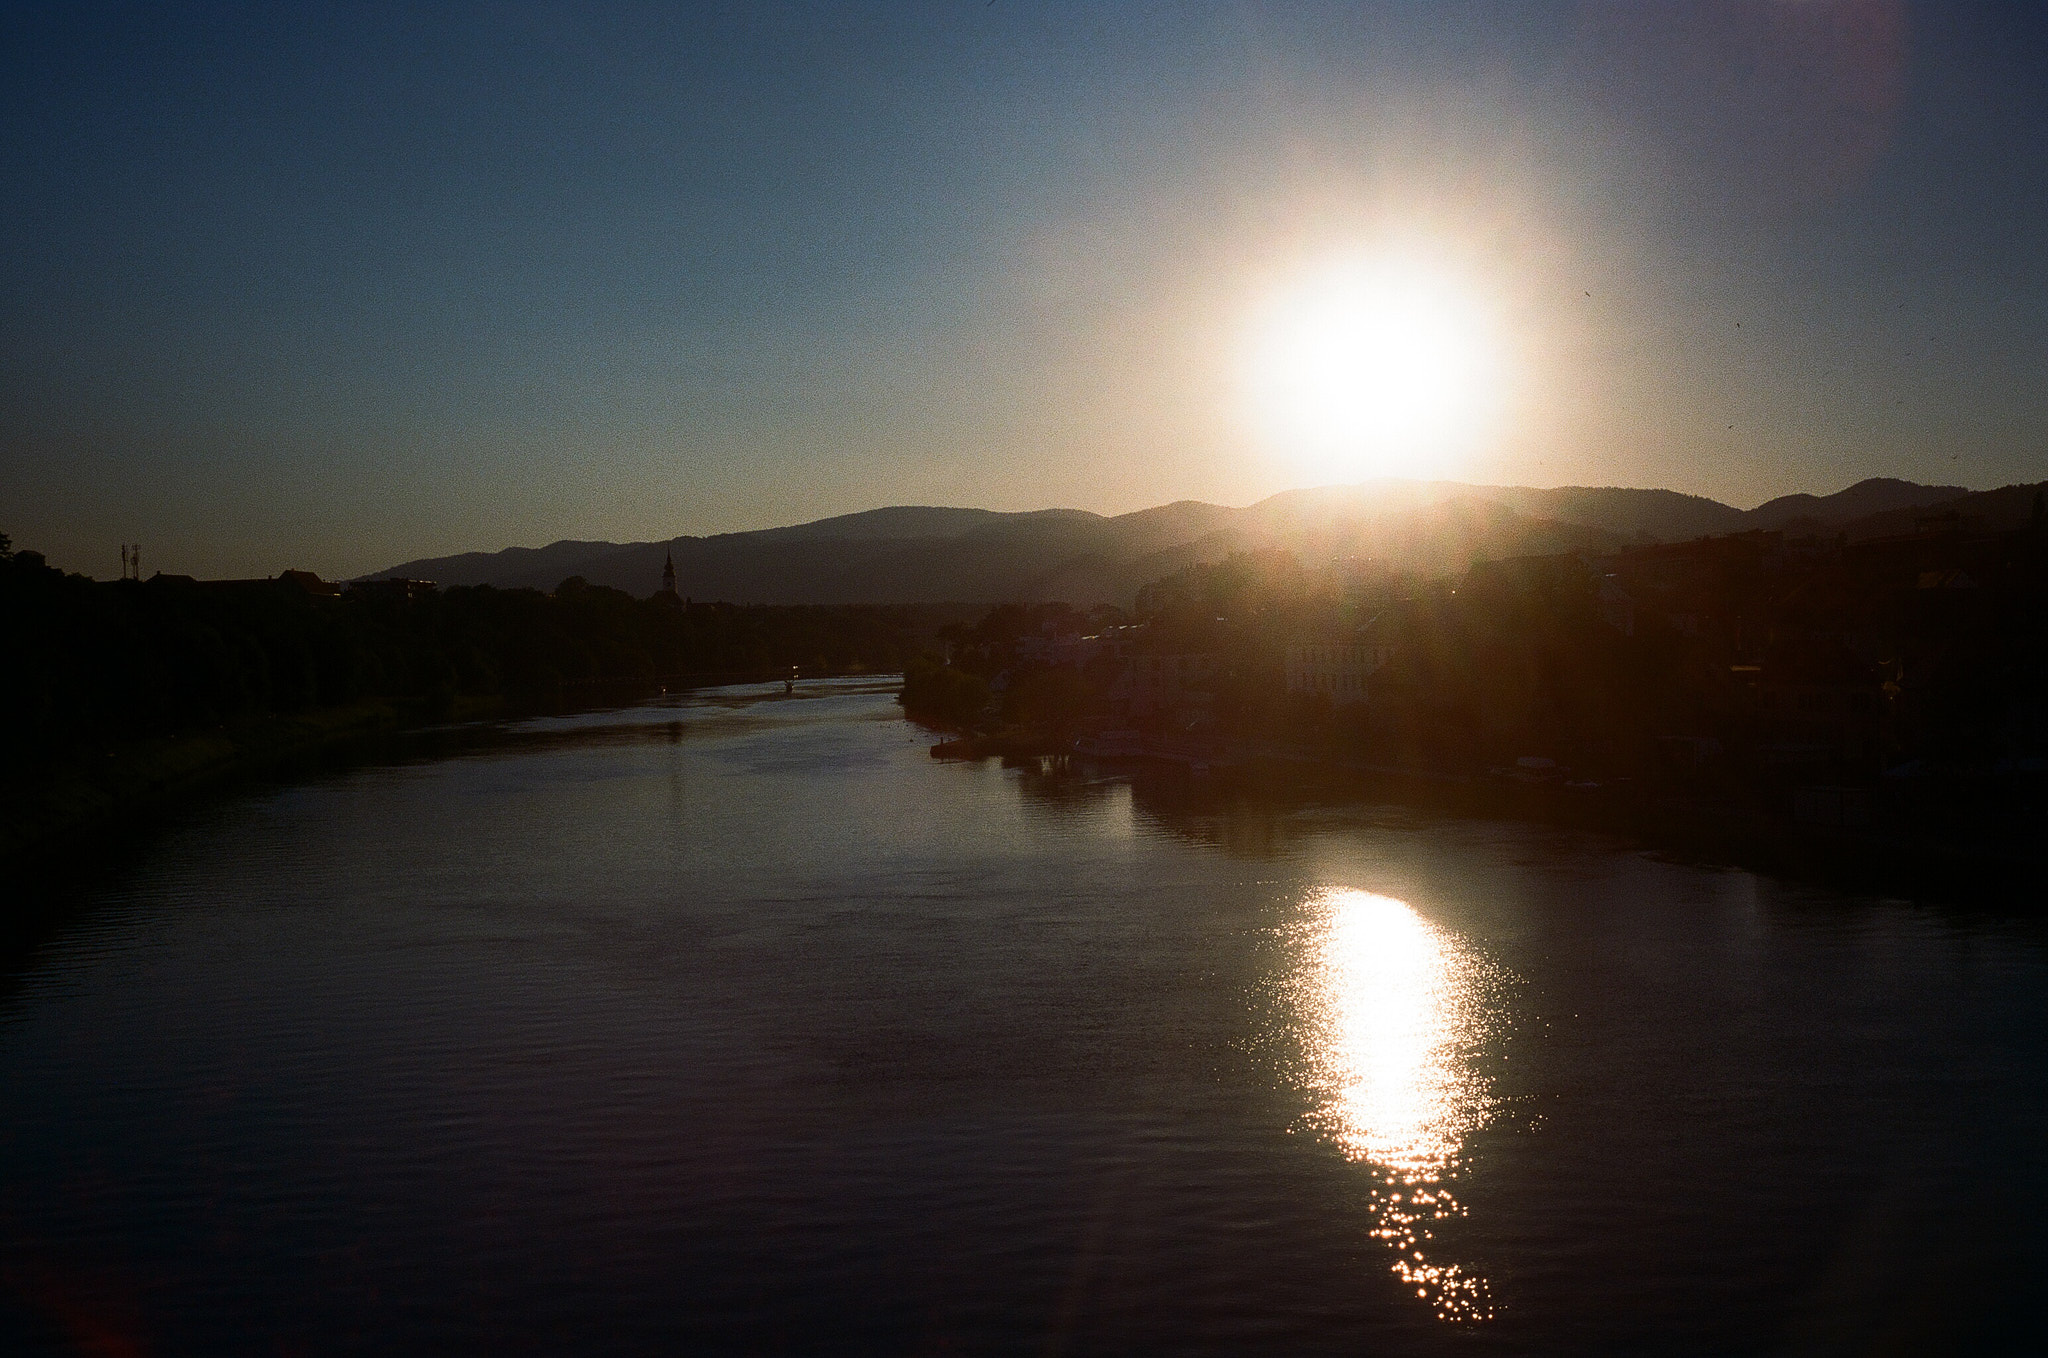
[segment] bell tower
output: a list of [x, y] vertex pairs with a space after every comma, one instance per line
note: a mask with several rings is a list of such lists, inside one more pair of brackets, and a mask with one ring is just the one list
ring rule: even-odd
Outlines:
[[664, 568], [662, 574], [661, 593], [671, 598], [676, 597], [676, 574], [671, 551], [666, 554]]

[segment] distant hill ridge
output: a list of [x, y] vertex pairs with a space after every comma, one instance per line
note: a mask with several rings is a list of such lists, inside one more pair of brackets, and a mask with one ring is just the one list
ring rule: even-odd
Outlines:
[[1185, 566], [1249, 549], [1286, 548], [1306, 559], [1379, 557], [1419, 571], [1459, 572], [1474, 559], [1676, 540], [1756, 529], [1847, 534], [1853, 539], [1909, 530], [1920, 513], [1954, 511], [2000, 529], [2026, 521], [2038, 485], [1982, 492], [1875, 477], [1828, 496], [1788, 495], [1747, 510], [1670, 490], [1603, 487], [1500, 487], [1394, 480], [1284, 492], [1242, 509], [1186, 500], [1113, 517], [1066, 509], [1013, 512], [919, 505], [879, 508], [781, 528], [628, 544], [574, 541], [410, 561], [364, 578], [429, 578], [443, 584], [551, 588], [571, 575], [645, 596], [657, 588], [665, 555], [673, 552], [681, 592], [702, 599], [784, 604], [1037, 601], [1128, 604], [1139, 586]]

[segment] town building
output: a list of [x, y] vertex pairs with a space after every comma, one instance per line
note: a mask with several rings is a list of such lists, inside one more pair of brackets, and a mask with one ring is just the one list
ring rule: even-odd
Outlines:
[[1372, 679], [1391, 659], [1395, 649], [1385, 640], [1366, 637], [1337, 640], [1301, 640], [1288, 645], [1286, 660], [1286, 690], [1291, 694], [1326, 696], [1335, 706], [1367, 703]]
[[417, 600], [435, 592], [438, 585], [433, 581], [399, 578], [386, 578], [351, 582], [347, 588], [350, 594], [365, 597], [396, 599], [407, 601]]
[[1130, 720], [1165, 719], [1181, 720], [1204, 717], [1213, 713], [1216, 689], [1225, 671], [1221, 655], [1212, 652], [1148, 653], [1136, 655], [1108, 694], [1113, 715]]
[[276, 578], [314, 597], [338, 597], [343, 591], [341, 584], [324, 580], [314, 572], [292, 569], [286, 569]]

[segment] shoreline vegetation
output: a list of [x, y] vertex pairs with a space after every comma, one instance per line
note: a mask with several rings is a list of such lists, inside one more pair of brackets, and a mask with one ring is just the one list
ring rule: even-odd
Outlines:
[[1132, 613], [1049, 604], [999, 606], [973, 625], [942, 629], [947, 658], [920, 658], [905, 672], [904, 711], [943, 735], [932, 756], [1166, 766], [1223, 795], [1327, 791], [1469, 814], [1545, 822], [1617, 834], [1650, 849], [1889, 894], [1958, 898], [1975, 893], [2038, 909], [2048, 891], [2048, 519], [2038, 494], [2029, 525], [2001, 533], [1938, 517], [1907, 534], [1860, 543], [1757, 532], [1596, 555], [1574, 552], [1478, 563], [1457, 579], [1428, 579], [1349, 559], [1310, 568], [1288, 553], [1246, 553], [1182, 570], [1143, 589]]
[[553, 590], [434, 587], [410, 580], [344, 587], [295, 571], [271, 579], [205, 582], [171, 576], [103, 582], [60, 572], [0, 534], [0, 706], [7, 714], [7, 739], [0, 746], [0, 865], [57, 864], [103, 832], [150, 819], [167, 804], [302, 760], [367, 746], [401, 731], [490, 717], [556, 711], [673, 687], [833, 674], [898, 673], [941, 623], [964, 612], [940, 607], [772, 606], [690, 603], [668, 591], [643, 600], [571, 576]]

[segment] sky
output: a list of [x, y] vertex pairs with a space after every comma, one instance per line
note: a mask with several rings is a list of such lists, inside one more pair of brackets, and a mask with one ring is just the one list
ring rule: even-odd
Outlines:
[[[767, 527], [895, 503], [1127, 511], [1184, 498], [1243, 505], [1284, 489], [1392, 474], [1501, 484], [1665, 486], [1742, 505], [1882, 475], [1981, 488], [2048, 477], [2048, 15], [2041, 6], [1858, 0], [1569, 3], [894, 4], [272, 6], [17, 4], [0, 9], [0, 529], [69, 570], [116, 575], [120, 543], [142, 542], [146, 570], [238, 577], [300, 567], [342, 578], [422, 556], [577, 538], [634, 541]], [[1337, 407], [1314, 375], [1364, 355], [1379, 375]]]

